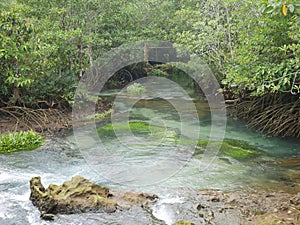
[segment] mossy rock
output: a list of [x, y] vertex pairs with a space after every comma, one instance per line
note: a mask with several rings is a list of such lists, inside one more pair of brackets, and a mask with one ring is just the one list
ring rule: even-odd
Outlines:
[[41, 213], [54, 214], [60, 213], [65, 214], [69, 214], [83, 212], [95, 211], [102, 210], [106, 212], [112, 212], [116, 211], [117, 207], [117, 203], [113, 200], [109, 199], [109, 189], [105, 187], [95, 184], [84, 178], [79, 176], [74, 176], [70, 181], [66, 181], [61, 185], [50, 184], [46, 190], [41, 183], [41, 177], [35, 177], [30, 180], [30, 186], [31, 192], [30, 199], [33, 203], [33, 205], [37, 206], [41, 212]]
[[195, 223], [183, 220], [179, 220], [181, 221], [178, 221], [172, 224], [173, 225], [195, 225]]
[[9, 133], [1, 135], [0, 138], [0, 153], [7, 153], [24, 150], [33, 150], [39, 147], [44, 144], [44, 138], [40, 135], [32, 131], [21, 131], [19, 132]]
[[118, 209], [129, 209], [136, 206], [144, 207], [149, 203], [153, 201], [159, 197], [153, 194], [137, 192], [124, 192], [116, 190], [111, 190], [108, 188], [92, 182], [80, 176], [75, 176], [69, 181], [67, 181], [60, 185], [50, 184], [47, 189], [41, 184], [41, 177], [33, 177], [30, 181], [30, 191], [31, 189], [30, 200], [32, 201], [33, 205], [37, 207], [41, 213], [41, 217], [45, 219], [54, 219], [53, 215], [58, 214], [68, 214], [88, 212], [101, 212], [112, 213]]
[[[222, 141], [224, 142], [215, 141], [211, 141], [210, 143], [212, 148], [216, 148], [220, 147], [219, 155], [221, 156], [225, 156], [233, 158], [237, 160], [245, 160], [251, 158], [256, 157], [262, 154], [262, 151], [244, 141], [231, 139], [226, 139]], [[207, 140], [199, 140], [197, 146], [203, 151], [207, 146], [209, 141]], [[199, 148], [198, 150], [198, 155], [199, 153]], [[196, 151], [196, 156], [197, 154], [197, 149]]]

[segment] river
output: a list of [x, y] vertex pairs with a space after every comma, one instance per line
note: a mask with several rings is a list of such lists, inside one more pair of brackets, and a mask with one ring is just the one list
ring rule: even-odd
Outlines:
[[[81, 141], [80, 146], [87, 146], [83, 149], [78, 149], [72, 130], [62, 137], [54, 137], [47, 139], [46, 144], [37, 150], [0, 155], [0, 224], [8, 225], [73, 224], [120, 224], [124, 225], [141, 224], [171, 224], [180, 219], [194, 220], [197, 212], [193, 208], [192, 202], [197, 200], [195, 191], [200, 189], [243, 190], [263, 189], [282, 190], [295, 192], [300, 191], [299, 184], [299, 179], [292, 179], [294, 174], [300, 171], [289, 167], [282, 167], [277, 164], [279, 159], [300, 157], [300, 144], [299, 140], [268, 137], [247, 128], [244, 123], [227, 117], [225, 138], [243, 140], [267, 153], [259, 158], [240, 161], [217, 156], [206, 166], [206, 161], [193, 156], [193, 150], [190, 143], [182, 142], [176, 143], [172, 140], [173, 136], [183, 132], [182, 123], [184, 123], [184, 131], [182, 136], [186, 138], [194, 130], [196, 125], [200, 124], [200, 139], [208, 138], [212, 129], [210, 107], [204, 98], [192, 97], [197, 110], [191, 112], [192, 118], [196, 113], [199, 119], [197, 123], [189, 117], [181, 118], [175, 104], [170, 103], [172, 98], [183, 98], [187, 97], [178, 95], [178, 90], [165, 88], [166, 92], [142, 99], [135, 99], [133, 103], [123, 93], [111, 91], [101, 94], [108, 96], [118, 95], [114, 109], [113, 122], [117, 124], [128, 121], [140, 121], [163, 127], [164, 131], [170, 132], [158, 137], [154, 135], [150, 138], [145, 134], [139, 134], [133, 137], [131, 133], [120, 133], [116, 137], [100, 137], [102, 144], [95, 146], [90, 146], [90, 134], [88, 128], [77, 141]], [[137, 207], [127, 211], [118, 211], [112, 214], [88, 213], [77, 215], [58, 215], [54, 222], [40, 220], [40, 212], [29, 202], [29, 179], [34, 176], [41, 176], [43, 184], [47, 186], [51, 183], [60, 184], [75, 175], [80, 175], [94, 182], [116, 189], [150, 192], [157, 194], [161, 198], [147, 210]], [[97, 123], [97, 127], [104, 126], [111, 122], [107, 120]], [[181, 108], [190, 110], [188, 105]]]

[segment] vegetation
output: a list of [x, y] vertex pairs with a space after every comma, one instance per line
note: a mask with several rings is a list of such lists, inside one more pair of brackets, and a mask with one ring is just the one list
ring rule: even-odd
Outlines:
[[149, 128], [149, 124], [145, 122], [129, 122], [129, 124], [124, 123], [116, 124], [108, 124], [100, 127], [97, 129], [99, 137], [115, 137], [115, 129], [117, 129], [119, 131], [130, 131], [136, 134], [147, 134], [151, 132]]
[[139, 83], [135, 83], [127, 87], [127, 94], [134, 96], [139, 96], [145, 93], [146, 89], [145, 88], [142, 84]]
[[111, 115], [112, 111], [112, 109], [110, 109], [101, 113], [95, 113], [94, 115], [90, 115], [86, 118], [90, 119], [93, 118], [97, 121], [101, 121], [102, 120], [110, 115]]
[[17, 132], [5, 134], [0, 136], [0, 153], [8, 153], [23, 150], [31, 150], [35, 149], [39, 147], [44, 143], [44, 139], [38, 134], [32, 131], [28, 131], [24, 132], [25, 131], [19, 131], [21, 132]]
[[129, 132], [131, 132], [135, 135], [143, 135], [147, 137], [154, 138], [160, 140], [164, 140], [164, 142], [177, 142], [179, 139], [175, 131], [158, 126], [152, 125], [146, 122], [136, 121], [132, 121], [127, 124], [128, 123], [119, 123], [109, 124], [102, 126], [97, 129], [98, 135], [102, 138], [106, 137], [105, 138], [109, 137], [112, 138], [116, 137], [116, 132], [117, 130], [117, 134], [129, 134]]
[[[221, 143], [216, 141], [211, 143], [210, 143], [212, 147], [215, 146], [221, 146], [220, 150], [219, 155], [223, 156], [227, 156], [237, 160], [243, 160], [248, 159], [252, 157], [256, 157], [262, 154], [262, 152], [254, 146], [250, 145], [246, 142], [240, 140], [226, 139]], [[197, 145], [201, 150], [205, 150], [207, 146], [209, 141], [207, 140], [199, 140]], [[199, 150], [198, 153], [196, 150], [196, 154], [199, 154]]]
[[[254, 1], [214, 0], [199, 1], [195, 0], [184, 1], [162, 0], [141, 0], [118, 1], [77, 0], [59, 1], [33, 0], [1, 1], [0, 20], [0, 107], [24, 106], [34, 108], [63, 108], [72, 106], [74, 94], [78, 81], [91, 65], [104, 53], [125, 43], [141, 40], [165, 40], [184, 47], [197, 57], [201, 57], [210, 67], [222, 85], [221, 89], [227, 101], [237, 103], [234, 108], [236, 116], [251, 121], [251, 125], [271, 135], [292, 136], [300, 137], [300, 127], [295, 125], [300, 123], [300, 77], [299, 73], [300, 63], [300, 2], [293, 0], [258, 0]], [[168, 66], [157, 67], [142, 64], [125, 67], [116, 74], [121, 78], [111, 79], [107, 86], [114, 86], [114, 82], [124, 86], [139, 76], [156, 75], [167, 76]]]

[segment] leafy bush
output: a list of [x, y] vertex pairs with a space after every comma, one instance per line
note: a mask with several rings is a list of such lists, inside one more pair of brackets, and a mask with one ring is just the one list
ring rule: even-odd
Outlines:
[[169, 75], [168, 73], [160, 69], [156, 69], [156, 68], [152, 70], [147, 73], [148, 76], [153, 76], [164, 77], [168, 77]]
[[[225, 79], [221, 82], [228, 90], [237, 94], [241, 95], [245, 93], [249, 93], [253, 96], [263, 96], [270, 93], [289, 93], [292, 95], [296, 95], [300, 93], [299, 77], [300, 49], [299, 37], [300, 14], [300, 4], [292, 3], [286, 5], [286, 1], [279, 0], [273, 1], [269, 0], [265, 0], [261, 6], [261, 10], [257, 12], [255, 8], [248, 13], [253, 16], [244, 20], [247, 24], [247, 29], [244, 29], [245, 25], [242, 21], [238, 25], [240, 30], [236, 39], [237, 44], [233, 46], [233, 50], [234, 56], [231, 60], [227, 60], [224, 65], [224, 69]], [[254, 5], [251, 1], [250, 5]]]
[[44, 142], [44, 138], [42, 137], [38, 134], [32, 131], [22, 131], [20, 132], [8, 133], [0, 136], [0, 153], [6, 153], [18, 151], [23, 150], [32, 150], [37, 148], [41, 146]]
[[138, 96], [144, 94], [146, 90], [144, 86], [142, 84], [138, 83], [135, 83], [127, 87], [127, 93], [132, 96]]

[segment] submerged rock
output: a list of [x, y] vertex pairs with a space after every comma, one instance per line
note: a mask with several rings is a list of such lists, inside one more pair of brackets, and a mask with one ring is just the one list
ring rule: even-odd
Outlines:
[[58, 185], [50, 184], [46, 190], [42, 184], [40, 177], [35, 177], [30, 180], [30, 188], [31, 192], [30, 199], [35, 206], [40, 210], [42, 218], [50, 220], [54, 218], [50, 215], [61, 213], [62, 214], [69, 214], [87, 212], [100, 212], [113, 213], [119, 208], [124, 209], [128, 209], [134, 206], [144, 206], [155, 199], [158, 196], [144, 193], [128, 192], [124, 193], [119, 191], [112, 191], [107, 188], [94, 183], [80, 176], [75, 176], [69, 181], [64, 182], [62, 185]]
[[282, 159], [278, 161], [278, 162], [280, 166], [290, 168], [295, 168], [293, 169], [297, 168], [300, 169], [300, 158], [285, 158], [287, 159]]

